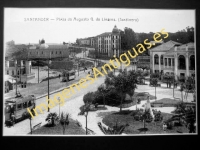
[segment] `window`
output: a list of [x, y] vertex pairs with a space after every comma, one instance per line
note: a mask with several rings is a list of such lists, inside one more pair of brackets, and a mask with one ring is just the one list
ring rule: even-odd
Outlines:
[[174, 58], [172, 58], [172, 66], [174, 66]]
[[165, 58], [165, 66], [167, 66], [167, 58]]
[[194, 55], [191, 55], [190, 58], [190, 65], [189, 70], [195, 70], [195, 59]]
[[17, 110], [21, 110], [22, 108], [22, 104], [18, 104], [17, 106]]
[[23, 104], [23, 108], [27, 108], [27, 102], [24, 102]]
[[10, 105], [9, 105], [7, 106], [6, 107], [5, 113], [6, 111], [6, 113], [10, 113], [11, 109]]
[[159, 63], [159, 57], [156, 53], [154, 56], [154, 64], [158, 65]]
[[163, 65], [163, 56], [162, 54], [160, 58], [161, 60], [161, 65]]
[[15, 65], [14, 61], [9, 61], [9, 65], [10, 67], [14, 67]]
[[169, 66], [171, 66], [171, 58], [168, 58]]
[[180, 55], [178, 59], [179, 64], [178, 68], [181, 69], [185, 70], [186, 68], [185, 57], [182, 55]]
[[32, 106], [33, 102], [32, 101], [28, 101], [28, 107]]

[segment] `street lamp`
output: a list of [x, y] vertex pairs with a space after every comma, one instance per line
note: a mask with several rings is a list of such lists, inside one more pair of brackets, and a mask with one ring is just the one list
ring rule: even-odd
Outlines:
[[175, 81], [174, 83], [175, 77], [173, 74], [173, 99], [174, 97], [174, 90], [175, 86], [174, 88], [175, 85]]
[[[51, 60], [48, 60], [48, 105], [49, 103], [49, 64], [51, 64]], [[50, 109], [48, 106], [48, 111], [49, 113]]]
[[59, 119], [60, 117], [60, 97], [58, 97], [59, 103]]
[[86, 118], [86, 136], [87, 134], [87, 121], [88, 111], [84, 112], [84, 114]]
[[38, 61], [38, 84], [39, 82], [39, 59]]
[[15, 61], [16, 71], [16, 98], [17, 96], [17, 60]]

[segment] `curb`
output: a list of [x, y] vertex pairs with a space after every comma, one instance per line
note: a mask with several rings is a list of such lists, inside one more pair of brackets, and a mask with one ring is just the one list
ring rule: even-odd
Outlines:
[[[57, 92], [61, 91], [65, 89], [67, 89], [71, 86], [69, 84], [69, 86], [61, 88], [57, 90], [50, 92], [49, 95], [50, 95]], [[36, 97], [36, 100], [43, 97], [47, 96], [49, 94], [46, 94]], [[78, 81], [77, 85], [81, 84], [79, 83]], [[86, 81], [88, 81], [87, 78]], [[80, 80], [79, 79], [79, 81], [80, 81]], [[82, 83], [82, 82], [81, 81], [81, 83]]]

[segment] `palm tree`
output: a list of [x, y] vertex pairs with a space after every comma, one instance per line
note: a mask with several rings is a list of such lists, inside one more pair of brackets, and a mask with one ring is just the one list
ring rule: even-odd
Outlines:
[[63, 136], [65, 133], [66, 125], [69, 125], [69, 119], [70, 115], [67, 113], [64, 115], [63, 111], [61, 114], [60, 123], [62, 125], [63, 129]]
[[106, 135], [118, 134], [122, 134], [126, 127], [130, 125], [129, 124], [121, 125], [119, 126], [117, 121], [115, 126], [113, 126], [113, 128], [108, 127], [106, 130], [106, 128], [102, 126], [101, 122], [98, 122], [98, 125], [102, 132]]
[[56, 114], [58, 113], [49, 113], [46, 118], [45, 120], [50, 122], [50, 125], [53, 126], [55, 125], [55, 121], [58, 121], [59, 119], [58, 115]]

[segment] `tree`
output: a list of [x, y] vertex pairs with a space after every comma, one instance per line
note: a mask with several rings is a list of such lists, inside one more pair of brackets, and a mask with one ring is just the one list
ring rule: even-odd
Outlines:
[[180, 89], [182, 100], [183, 103], [183, 92], [185, 88], [184, 83], [181, 83], [180, 88]]
[[45, 121], [48, 121], [50, 126], [55, 126], [55, 121], [58, 121], [59, 119], [58, 115], [56, 114], [58, 113], [49, 113], [46, 118]]
[[105, 106], [105, 96], [107, 89], [106, 90], [106, 86], [107, 85], [103, 84], [99, 86], [98, 89], [98, 90], [103, 96], [104, 108]]
[[121, 49], [127, 51], [127, 50], [132, 48], [133, 47], [137, 44], [137, 40], [136, 33], [130, 28], [125, 27], [124, 29], [125, 30], [120, 32], [121, 38]]
[[150, 79], [150, 85], [153, 85], [155, 88], [155, 101], [156, 99], [156, 88], [158, 84], [158, 79], [159, 75], [155, 74], [151, 74]]
[[93, 92], [89, 92], [83, 96], [83, 100], [85, 104], [87, 103], [91, 104], [94, 103], [94, 98], [95, 100], [94, 93]]
[[106, 130], [106, 128], [102, 126], [101, 122], [98, 122], [98, 125], [102, 132], [106, 135], [118, 134], [122, 134], [126, 127], [130, 125], [128, 124], [127, 124], [119, 126], [117, 121], [115, 126], [113, 126], [113, 128], [108, 127]]
[[127, 74], [125, 73], [120, 74], [117, 76], [112, 77], [112, 81], [111, 83], [115, 88], [115, 89], [119, 94], [121, 98], [120, 103], [120, 113], [122, 110], [122, 104], [125, 97], [126, 93], [130, 92], [130, 91], [135, 89], [137, 86], [136, 87], [137, 81], [137, 74], [133, 71], [129, 71]]
[[66, 126], [67, 125], [69, 125], [69, 120], [70, 114], [66, 113], [65, 115], [62, 111], [60, 121], [61, 126], [62, 124], [63, 130], [63, 136], [65, 134]]

